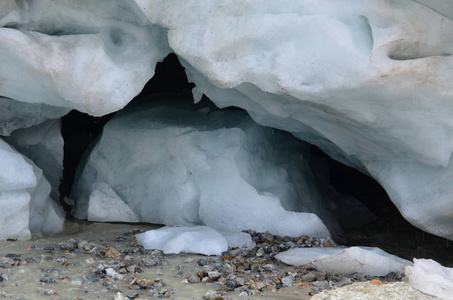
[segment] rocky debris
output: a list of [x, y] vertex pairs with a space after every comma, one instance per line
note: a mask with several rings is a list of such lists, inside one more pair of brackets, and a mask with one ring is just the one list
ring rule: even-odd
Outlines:
[[[318, 270], [308, 267], [298, 267], [288, 271], [289, 267], [274, 258], [280, 252], [295, 248], [316, 247], [334, 247], [338, 245], [329, 238], [313, 238], [308, 236], [292, 237], [283, 237], [275, 236], [268, 232], [262, 233], [257, 233], [253, 231], [248, 231], [252, 238], [252, 242], [244, 247], [230, 249], [219, 257], [199, 259], [193, 266], [195, 270], [200, 270], [195, 274], [181, 274], [184, 283], [202, 283], [219, 287], [218, 291], [205, 294], [202, 299], [215, 299], [231, 292], [244, 295], [253, 295], [267, 291], [275, 291], [281, 288], [288, 287], [309, 288], [312, 295], [327, 289], [333, 289], [359, 282], [374, 280], [380, 282], [401, 281], [405, 275], [398, 273], [391, 273], [382, 277], [368, 276], [358, 273], [346, 275]], [[217, 292], [225, 293], [215, 296]]]
[[[64, 297], [60, 295], [59, 285], [65, 285], [81, 296], [77, 299], [83, 299], [82, 294], [93, 293], [94, 287], [102, 288], [102, 293], [111, 294], [110, 298], [120, 300], [166, 298], [181, 295], [158, 275], [174, 271], [175, 278], [188, 285], [202, 284], [212, 287], [211, 291], [203, 295], [201, 299], [228, 299], [229, 294], [242, 299], [264, 292], [275, 292], [280, 289], [290, 287], [309, 291], [311, 295], [327, 290], [335, 289], [360, 282], [370, 282], [375, 285], [404, 280], [404, 274], [390, 273], [381, 277], [366, 276], [359, 273], [346, 275], [318, 270], [308, 266], [300, 267], [289, 266], [274, 258], [277, 254], [288, 249], [310, 247], [332, 247], [337, 246], [332, 240], [305, 236], [295, 237], [279, 237], [268, 232], [260, 233], [249, 231], [253, 241], [241, 248], [230, 248], [219, 256], [206, 256], [179, 254], [165, 254], [160, 250], [146, 250], [136, 244], [133, 236], [141, 230], [135, 230], [109, 240], [96, 240], [70, 239], [63, 243], [41, 247], [31, 245], [25, 249], [25, 254], [6, 253], [0, 260], [0, 282], [9, 280], [13, 285], [20, 286], [21, 282], [14, 282], [14, 274], [29, 264], [35, 265], [40, 261], [39, 277], [36, 281], [39, 295]], [[83, 267], [86, 273], [75, 275], [67, 272], [74, 266]]]

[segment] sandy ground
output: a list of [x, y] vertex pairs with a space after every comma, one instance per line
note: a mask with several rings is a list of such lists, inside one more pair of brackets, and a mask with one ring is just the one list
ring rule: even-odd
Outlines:
[[[135, 278], [163, 281], [165, 285], [159, 289], [169, 292], [171, 299], [199, 299], [210, 290], [218, 290], [219, 286], [202, 283], [191, 284], [181, 283], [183, 274], [201, 271], [195, 262], [206, 256], [185, 254], [169, 255], [162, 259], [162, 264], [151, 267], [141, 268], [142, 273], [130, 273], [124, 274], [122, 279], [116, 279], [104, 275], [105, 278], [97, 278], [93, 275], [96, 268], [100, 265], [107, 267], [115, 265], [118, 260], [113, 257], [104, 257], [94, 254], [103, 249], [116, 249], [124, 256], [127, 252], [134, 262], [138, 262], [148, 254], [138, 251], [139, 247], [134, 243], [135, 238], [128, 236], [131, 230], [138, 228], [145, 231], [157, 228], [156, 226], [140, 224], [109, 224], [67, 221], [64, 232], [57, 235], [35, 237], [27, 241], [0, 241], [0, 256], [2, 260], [0, 271], [6, 279], [0, 282], [0, 297], [15, 299], [77, 299], [114, 299], [118, 292], [128, 295], [133, 292], [139, 292], [139, 299], [152, 299], [153, 295], [147, 289], [133, 290], [130, 283]], [[276, 292], [263, 292], [257, 295], [240, 298], [238, 292], [232, 292], [225, 295], [225, 299], [311, 299], [308, 293], [311, 289], [304, 287], [288, 287], [280, 289]], [[92, 253], [64, 251], [59, 244], [67, 242], [70, 238], [92, 242], [98, 248]]]

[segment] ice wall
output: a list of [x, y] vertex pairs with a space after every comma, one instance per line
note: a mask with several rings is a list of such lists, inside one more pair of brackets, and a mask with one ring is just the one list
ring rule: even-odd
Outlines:
[[0, 160], [2, 167], [0, 170], [0, 224], [2, 229], [0, 233], [0, 239], [27, 239], [31, 237], [31, 232], [36, 233], [54, 233], [62, 230], [64, 219], [64, 214], [58, 206], [49, 197], [51, 187], [43, 175], [42, 171], [37, 167], [28, 159], [24, 157], [0, 139]]
[[169, 45], [181, 59], [191, 80], [197, 85], [193, 95], [198, 99], [203, 93], [221, 107], [233, 105], [245, 108], [258, 123], [286, 130], [301, 138], [317, 145], [334, 158], [368, 173], [382, 184], [405, 218], [418, 227], [441, 236], [453, 238], [452, 168], [450, 159], [453, 148], [453, 91], [451, 87], [453, 60], [453, 21], [449, 1], [282, 1], [264, 4], [253, 1], [242, 1], [241, 5], [228, 1], [152, 1], [137, 1], [139, 6], [152, 22], [167, 28]]
[[333, 157], [370, 175], [381, 183], [405, 218], [418, 227], [453, 240], [452, 164], [450, 160], [453, 147], [452, 126], [453, 13], [451, 1], [334, 0], [304, 1], [283, 0], [276, 2], [209, 0], [138, 0], [134, 1], [38, 0], [24, 1], [6, 0], [0, 2], [0, 95], [14, 103], [0, 114], [1, 134], [9, 134], [15, 129], [29, 126], [73, 108], [95, 115], [102, 115], [122, 108], [138, 93], [154, 73], [155, 64], [171, 51], [176, 53], [185, 67], [190, 80], [197, 84], [193, 94], [198, 100], [203, 93], [221, 107], [234, 105], [246, 109], [257, 123], [287, 131], [318, 146]]
[[12, 133], [11, 136], [4, 138], [6, 141], [22, 154], [32, 160], [43, 172], [46, 178], [49, 182], [52, 188], [51, 192], [51, 196], [55, 201], [59, 201], [59, 190], [60, 180], [62, 179], [63, 165], [63, 150], [64, 142], [61, 133], [61, 129], [60, 120], [56, 119], [52, 119], [31, 127], [17, 130]]
[[236, 232], [251, 229], [261, 232], [269, 231], [275, 234], [297, 236], [303, 234], [322, 237], [330, 235], [320, 216], [334, 236], [340, 231], [330, 208], [334, 206], [321, 191], [310, 167], [308, 145], [286, 133], [260, 126], [251, 120], [245, 111], [210, 111], [209, 107], [197, 107], [190, 103], [190, 99], [167, 99], [159, 104], [137, 105], [127, 108], [117, 115], [104, 127], [102, 135], [82, 164], [73, 189], [73, 197], [76, 202], [76, 218], [86, 218], [92, 206], [88, 201], [96, 200], [90, 196], [99, 184], [108, 185], [121, 200], [128, 205], [141, 222], [171, 225], [190, 225], [203, 224], [218, 230]]

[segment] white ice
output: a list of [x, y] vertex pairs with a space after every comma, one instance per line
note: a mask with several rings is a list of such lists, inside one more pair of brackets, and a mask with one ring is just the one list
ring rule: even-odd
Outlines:
[[[98, 116], [122, 108], [139, 92], [154, 73], [155, 64], [171, 51], [176, 53], [185, 67], [190, 80], [197, 85], [193, 92], [197, 101], [204, 93], [220, 107], [234, 106], [246, 109], [255, 121], [263, 125], [281, 129], [318, 146], [331, 156], [370, 175], [380, 182], [404, 217], [417, 227], [453, 240], [452, 194], [453, 168], [451, 157], [453, 150], [453, 92], [450, 85], [453, 80], [453, 15], [450, 1], [402, 1], [384, 0], [380, 1], [338, 0], [300, 1], [287, 0], [262, 2], [251, 0], [240, 1], [210, 0], [189, 1], [183, 0], [89, 1], [65, 0], [22, 1], [4, 0], [0, 5], [0, 95], [23, 102], [78, 109]], [[15, 116], [21, 125], [41, 118], [34, 113], [30, 120], [20, 119], [27, 108], [21, 107]], [[7, 134], [16, 127], [10, 121], [0, 132]]]
[[33, 104], [21, 102], [6, 98], [0, 96], [0, 136], [9, 136], [15, 129], [25, 128], [42, 123], [48, 119], [57, 119], [69, 112], [69, 109], [52, 106], [45, 104]]
[[416, 289], [425, 294], [437, 297], [443, 300], [453, 300], [453, 268], [444, 267], [434, 260], [428, 259], [414, 259], [414, 263], [413, 266], [407, 266], [404, 268], [404, 272], [408, 279], [411, 286]]
[[0, 95], [16, 100], [31, 103], [44, 103], [54, 106], [76, 109], [95, 115], [102, 115], [120, 109], [139, 93], [148, 80], [153, 76], [156, 63], [164, 58], [170, 51], [166, 43], [163, 28], [153, 25], [132, 1], [114, 1], [78, 2], [66, 0], [62, 1], [42, 0], [44, 1], [7, 1], [0, 4], [0, 39], [2, 43], [0, 47]]
[[365, 275], [378, 276], [384, 276], [391, 272], [403, 272], [403, 267], [412, 264], [411, 262], [387, 253], [379, 248], [369, 247], [352, 247], [348, 248], [332, 247], [327, 247], [323, 248], [294, 248], [280, 253], [275, 256], [278, 260], [290, 265], [298, 266], [310, 264], [316, 269], [328, 272], [334, 272], [344, 274], [351, 274], [357, 272]]
[[87, 219], [90, 221], [101, 222], [139, 222], [139, 220], [135, 213], [129, 208], [113, 190], [111, 187], [106, 184], [101, 182], [93, 185], [92, 191], [89, 198]]
[[180, 99], [166, 99], [165, 104], [140, 105], [128, 108], [115, 116], [104, 128], [102, 135], [82, 165], [74, 185], [72, 198], [76, 200], [76, 218], [86, 218], [89, 197], [94, 183], [105, 182], [123, 200], [142, 222], [170, 225], [207, 225], [217, 230], [236, 232], [251, 229], [261, 232], [269, 231], [275, 234], [296, 236], [304, 234], [312, 236], [324, 237], [331, 236], [320, 216], [334, 233], [338, 232], [338, 226], [330, 210], [333, 205], [321, 192], [309, 166], [310, 154], [307, 145], [287, 134], [257, 125], [242, 111], [218, 111], [206, 112], [206, 107], [196, 112], [197, 107]]
[[48, 120], [38, 125], [33, 126], [29, 128], [19, 129], [13, 132], [10, 137], [5, 137], [4, 139], [17, 150], [31, 160], [43, 171], [46, 178], [51, 185], [52, 189], [51, 194], [51, 198], [58, 202], [59, 198], [59, 187], [63, 171], [63, 152], [64, 142], [61, 133], [60, 119], [54, 119], [52, 120]]
[[0, 239], [27, 239], [31, 237], [31, 233], [55, 233], [62, 230], [64, 221], [64, 213], [58, 205], [49, 197], [51, 188], [49, 183], [45, 178], [42, 171], [30, 160], [20, 154], [1, 139], [0, 140], [0, 162], [2, 166], [0, 170], [0, 224], [2, 229], [0, 235]]
[[164, 227], [156, 230], [152, 230], [142, 233], [136, 235], [137, 242], [146, 249], [157, 249], [161, 250], [165, 253], [174, 253], [176, 254], [181, 252], [188, 253], [195, 253], [207, 255], [219, 255], [228, 249], [228, 244], [225, 238], [221, 234], [209, 227], [205, 226], [196, 226], [192, 227], [182, 226], [178, 227]]
[[448, 212], [453, 209], [452, 194], [453, 167], [450, 160], [453, 149], [453, 93], [450, 85], [453, 80], [453, 14], [448, 1], [372, 1], [344, 0], [298, 1], [287, 0], [265, 3], [247, 0], [240, 4], [221, 0], [177, 1], [170, 4], [164, 0], [135, 0], [152, 22], [168, 29], [168, 43], [180, 58], [191, 81], [195, 83], [194, 95], [197, 100], [204, 94], [221, 107], [236, 106], [247, 110], [258, 123], [288, 131], [300, 138], [316, 145], [331, 156], [370, 175], [381, 183], [404, 217], [417, 227], [438, 235], [453, 239], [453, 217]]

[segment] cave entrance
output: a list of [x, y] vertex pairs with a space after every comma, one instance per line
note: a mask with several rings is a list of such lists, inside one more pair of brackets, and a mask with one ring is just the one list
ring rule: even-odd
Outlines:
[[[391, 201], [382, 187], [373, 179], [332, 159], [313, 145], [312, 152], [325, 157], [329, 168], [331, 184], [338, 192], [355, 197], [376, 215], [377, 220], [361, 227], [349, 228], [344, 226], [345, 233], [348, 245], [377, 246], [390, 253], [409, 259], [413, 257], [426, 257], [433, 258], [446, 265], [450, 265], [453, 260], [453, 254], [449, 250], [449, 241], [426, 233], [414, 227], [405, 220]], [[77, 167], [83, 154], [90, 144], [94, 142], [101, 132], [105, 124], [112, 118], [114, 114], [107, 115], [102, 117], [93, 117], [76, 111], [72, 111], [62, 119], [62, 135], [64, 139], [64, 173], [60, 188], [60, 200], [64, 203], [64, 198], [70, 195]], [[191, 97], [191, 89], [195, 86], [188, 82], [185, 72], [176, 55], [170, 54], [162, 62], [157, 64], [155, 76], [147, 83], [143, 90], [132, 102], [137, 102], [154, 98], [148, 96], [158, 94], [163, 95]], [[65, 203], [65, 208], [68, 212], [70, 207]], [[204, 101], [209, 100], [204, 96]]]

